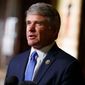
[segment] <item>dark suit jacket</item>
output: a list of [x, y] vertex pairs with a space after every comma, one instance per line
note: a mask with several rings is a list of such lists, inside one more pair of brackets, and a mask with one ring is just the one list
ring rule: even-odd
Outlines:
[[[36, 85], [83, 85], [83, 81], [81, 80], [83, 80], [81, 74], [80, 68], [79, 66], [79, 62], [74, 58], [70, 55], [64, 52], [64, 51], [57, 47], [56, 43], [48, 53], [41, 66], [39, 69], [37, 74], [35, 75], [34, 82], [38, 84]], [[25, 52], [21, 54], [20, 54], [12, 59], [9, 65], [7, 72], [6, 79], [9, 77], [13, 76], [17, 76], [20, 82], [24, 80], [25, 70], [28, 59], [30, 52], [30, 50]], [[47, 63], [47, 60], [50, 60], [50, 63]]]

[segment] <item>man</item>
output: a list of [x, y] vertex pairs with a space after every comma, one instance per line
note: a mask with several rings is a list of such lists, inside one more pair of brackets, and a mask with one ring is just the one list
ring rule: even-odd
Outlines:
[[[6, 77], [6, 79], [10, 77], [15, 76], [19, 79], [19, 82], [26, 81], [32, 81], [36, 83], [38, 85], [83, 85], [83, 80], [79, 64], [78, 60], [77, 60], [70, 55], [65, 52], [58, 47], [55, 42], [55, 40], [58, 36], [58, 34], [60, 27], [60, 18], [59, 14], [56, 9], [51, 6], [51, 5], [44, 3], [35, 3], [37, 4], [33, 4], [27, 11], [26, 18], [26, 34], [28, 45], [31, 46], [31, 49], [25, 52], [20, 54], [12, 59], [12, 60], [9, 65]], [[31, 54], [35, 51], [37, 52], [36, 65], [34, 66], [33, 73], [31, 67], [35, 64], [32, 64], [30, 68], [29, 68], [31, 60]], [[30, 73], [27, 72], [30, 70]], [[30, 77], [31, 74], [32, 76]], [[32, 71], [32, 74], [31, 73]]]

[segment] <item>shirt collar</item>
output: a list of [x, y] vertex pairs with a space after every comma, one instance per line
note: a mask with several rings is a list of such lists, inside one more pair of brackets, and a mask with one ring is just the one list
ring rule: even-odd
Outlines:
[[38, 54], [40, 60], [45, 58], [45, 57], [50, 49], [51, 49], [55, 42], [51, 43], [50, 45], [46, 46], [41, 49], [39, 49], [39, 50], [32, 47], [31, 49], [31, 53], [30, 54], [34, 51], [36, 51]]

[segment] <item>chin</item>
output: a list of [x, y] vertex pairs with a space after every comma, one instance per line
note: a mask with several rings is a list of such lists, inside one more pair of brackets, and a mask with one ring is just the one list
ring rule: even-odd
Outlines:
[[30, 43], [29, 43], [28, 45], [36, 49], [40, 49], [42, 47], [36, 44]]
[[34, 46], [38, 43], [31, 42], [28, 42], [28, 45], [30, 46]]

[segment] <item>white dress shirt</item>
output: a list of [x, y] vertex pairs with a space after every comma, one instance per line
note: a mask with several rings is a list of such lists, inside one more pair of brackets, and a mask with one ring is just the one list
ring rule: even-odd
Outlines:
[[[51, 44], [41, 49], [39, 49], [39, 50], [35, 49], [33, 47], [31, 48], [30, 56], [32, 54], [33, 51], [36, 51], [38, 53], [37, 63], [34, 70], [34, 69], [33, 78], [32, 78], [32, 81], [41, 64], [42, 64], [44, 58], [45, 58], [49, 50], [52, 48], [52, 46], [54, 45], [54, 42]], [[29, 58], [30, 58], [30, 57]], [[30, 60], [30, 59], [29, 60]]]

